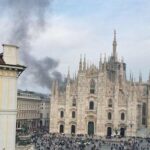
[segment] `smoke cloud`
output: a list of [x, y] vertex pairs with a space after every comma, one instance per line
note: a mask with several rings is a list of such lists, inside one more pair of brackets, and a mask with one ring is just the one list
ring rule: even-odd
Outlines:
[[[45, 27], [46, 23], [45, 18], [46, 12], [49, 11], [50, 12], [49, 8], [51, 7], [52, 1], [53, 0], [4, 0], [2, 1], [3, 9], [4, 11], [8, 11], [9, 12], [12, 25], [10, 37], [8, 40], [9, 42], [17, 45], [20, 46], [21, 50], [21, 57], [24, 63], [27, 67], [26, 71], [24, 73], [21, 77], [21, 81], [22, 85], [32, 84], [33, 82], [37, 85], [41, 87], [48, 88], [48, 90], [51, 86], [52, 82], [53, 79], [57, 79], [60, 82], [62, 82], [62, 77], [61, 73], [57, 71], [57, 68], [59, 64], [59, 62], [49, 57], [39, 60], [33, 56], [31, 54], [31, 49], [32, 49], [30, 41], [31, 41], [32, 35], [31, 29], [36, 31], [36, 37], [40, 36], [41, 33], [44, 32]], [[44, 49], [43, 52], [44, 54]]]

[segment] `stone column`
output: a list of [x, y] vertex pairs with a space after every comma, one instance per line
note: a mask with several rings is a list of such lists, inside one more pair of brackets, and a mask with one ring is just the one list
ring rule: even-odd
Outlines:
[[11, 45], [3, 45], [4, 49], [3, 57], [0, 58], [2, 60], [0, 64], [0, 150], [15, 150], [16, 129], [16, 125], [17, 107], [17, 79], [20, 74], [25, 68], [26, 67], [18, 65], [18, 47]]

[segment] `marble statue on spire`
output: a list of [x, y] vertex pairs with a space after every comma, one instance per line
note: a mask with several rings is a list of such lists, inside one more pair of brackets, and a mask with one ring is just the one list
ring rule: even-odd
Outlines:
[[116, 30], [114, 30], [114, 34], [113, 47], [113, 55], [115, 62], [117, 59], [117, 47], [116, 34]]

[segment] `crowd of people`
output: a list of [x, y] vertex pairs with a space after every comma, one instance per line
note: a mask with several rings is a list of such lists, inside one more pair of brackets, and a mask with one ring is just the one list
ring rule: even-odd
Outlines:
[[116, 139], [96, 138], [94, 136], [94, 138], [82, 136], [72, 136], [72, 137], [64, 135], [56, 134], [39, 134], [37, 133], [32, 136], [32, 143], [34, 143], [34, 146], [36, 150], [150, 150], [150, 143], [149, 139], [136, 138], [132, 138]]

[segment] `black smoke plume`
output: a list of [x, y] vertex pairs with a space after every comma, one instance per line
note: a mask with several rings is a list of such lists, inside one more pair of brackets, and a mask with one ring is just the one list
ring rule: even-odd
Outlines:
[[[49, 57], [43, 58], [45, 59], [38, 60], [33, 56], [31, 54], [31, 49], [32, 49], [30, 41], [31, 41], [32, 35], [30, 32], [31, 29], [36, 31], [36, 37], [40, 36], [41, 33], [44, 32], [45, 26], [46, 25], [45, 16], [46, 12], [51, 12], [50, 8], [52, 4], [52, 0], [2, 0], [3, 10], [9, 12], [9, 17], [11, 21], [11, 31], [12, 31], [9, 37], [9, 42], [15, 44], [19, 46], [21, 50], [21, 57], [24, 63], [27, 67], [26, 72], [22, 75], [21, 79], [22, 85], [32, 84], [33, 82], [41, 87], [47, 88], [51, 88], [52, 80], [56, 79], [60, 82], [62, 82], [62, 77], [61, 73], [56, 70], [59, 64], [59, 62]], [[43, 52], [44, 54], [44, 49]]]

